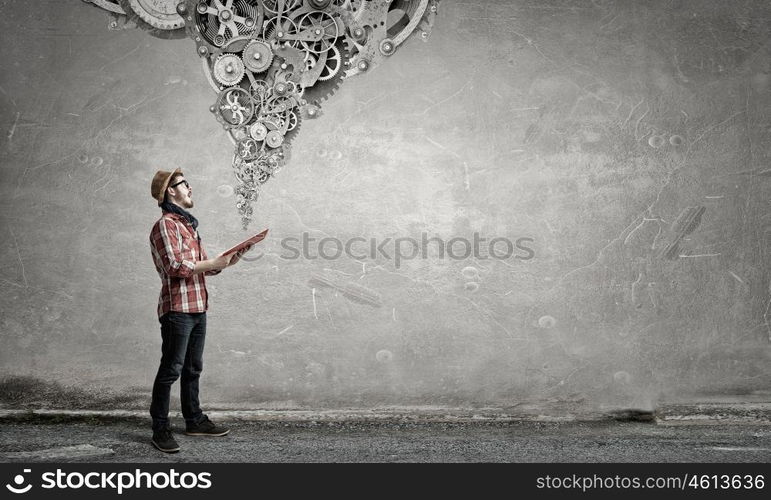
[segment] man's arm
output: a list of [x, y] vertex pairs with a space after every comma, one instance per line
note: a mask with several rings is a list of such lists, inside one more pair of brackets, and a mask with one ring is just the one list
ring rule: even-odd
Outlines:
[[194, 267], [193, 274], [203, 273], [212, 274], [216, 274], [223, 269], [228, 266], [232, 257], [232, 253], [231, 255], [220, 255], [215, 258], [203, 260], [196, 262]]
[[231, 256], [224, 256], [220, 255], [215, 258], [196, 261], [192, 250], [180, 250], [180, 233], [175, 221], [168, 219], [162, 219], [158, 224], [153, 236], [153, 244], [155, 252], [159, 255], [162, 266], [165, 272], [170, 276], [181, 278], [188, 277], [194, 274], [221, 270], [228, 266]]

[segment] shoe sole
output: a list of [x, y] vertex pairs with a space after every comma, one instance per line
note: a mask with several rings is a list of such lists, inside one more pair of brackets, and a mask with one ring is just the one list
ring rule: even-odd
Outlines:
[[165, 453], [176, 453], [180, 451], [180, 447], [172, 448], [163, 448], [159, 445], [153, 440], [151, 440], [151, 442], [155, 448]]
[[199, 433], [193, 432], [187, 432], [186, 430], [185, 434], [189, 436], [204, 436], [217, 437], [221, 437], [226, 435], [231, 431], [229, 430], [226, 431], [221, 433], [211, 433], [197, 432]]

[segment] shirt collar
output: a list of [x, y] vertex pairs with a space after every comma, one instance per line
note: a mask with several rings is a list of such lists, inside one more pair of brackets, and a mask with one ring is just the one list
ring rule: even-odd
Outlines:
[[173, 219], [182, 220], [186, 222], [190, 222], [185, 217], [179, 214], [172, 212], [168, 212], [164, 211], [163, 214], [164, 217], [172, 218]]
[[170, 218], [181, 222], [187, 227], [188, 227], [191, 233], [195, 234], [198, 232], [192, 226], [189, 220], [185, 217], [179, 214], [173, 212], [169, 212], [163, 211], [163, 217]]

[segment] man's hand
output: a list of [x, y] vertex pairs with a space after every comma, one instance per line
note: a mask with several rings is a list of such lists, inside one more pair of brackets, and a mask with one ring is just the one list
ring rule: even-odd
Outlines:
[[220, 254], [215, 259], [211, 259], [212, 265], [212, 270], [221, 270], [229, 266], [234, 256], [233, 254], [226, 255]]
[[219, 254], [217, 257], [201, 261], [195, 262], [194, 274], [202, 273], [219, 272], [230, 265], [234, 255], [232, 254], [227, 255]]
[[229, 255], [220, 254], [215, 258], [197, 262], [196, 261], [194, 273], [201, 273], [213, 271], [220, 271], [238, 262], [243, 255], [245, 253], [253, 247], [250, 246], [234, 254], [227, 254]]
[[229, 266], [235, 265], [242, 257], [245, 253], [251, 250], [252, 246], [251, 245], [235, 253], [229, 264]]

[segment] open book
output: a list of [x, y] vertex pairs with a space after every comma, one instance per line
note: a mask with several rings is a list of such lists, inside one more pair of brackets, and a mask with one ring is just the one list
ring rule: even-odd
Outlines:
[[266, 236], [268, 232], [268, 229], [265, 230], [254, 236], [244, 241], [224, 252], [223, 255], [227, 255], [238, 252], [243, 249], [251, 246], [263, 240]]

